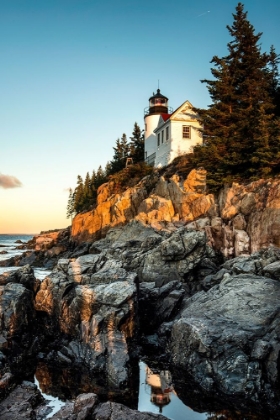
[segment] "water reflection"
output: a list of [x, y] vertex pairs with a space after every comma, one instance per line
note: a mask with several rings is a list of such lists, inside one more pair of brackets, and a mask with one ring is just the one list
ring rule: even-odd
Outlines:
[[207, 413], [199, 413], [194, 411], [189, 407], [183, 404], [181, 400], [178, 398], [172, 382], [172, 378], [171, 373], [167, 370], [162, 370], [158, 372], [155, 372], [142, 361], [139, 365], [140, 369], [140, 381], [139, 392], [138, 411], [147, 411], [155, 413], [161, 413], [169, 419], [178, 420], [198, 420], [207, 419]]
[[[72, 400], [82, 393], [92, 392], [96, 393], [101, 401], [105, 401], [109, 400], [122, 403], [129, 407], [144, 412], [161, 413], [169, 419], [174, 420], [263, 420], [268, 418], [272, 419], [277, 417], [252, 415], [249, 410], [243, 411], [238, 411], [239, 405], [236, 410], [228, 410], [229, 407], [224, 399], [213, 400], [204, 396], [190, 384], [184, 383], [183, 387], [176, 381], [174, 385], [170, 372], [167, 370], [156, 370], [150, 367], [143, 362], [139, 362], [139, 371], [136, 363], [135, 369], [131, 370], [131, 380], [126, 390], [109, 389], [103, 374], [92, 374], [86, 369], [58, 368], [40, 361], [37, 367], [35, 377], [38, 381], [41, 391], [47, 395], [47, 399], [60, 406], [61, 402]], [[189, 404], [202, 412], [195, 411], [186, 404]], [[178, 398], [175, 388], [180, 396]], [[184, 404], [180, 398], [185, 400]]]
[[76, 398], [79, 394], [92, 392], [98, 394], [100, 401], [108, 401], [109, 400], [119, 402], [128, 405], [132, 408], [137, 408], [138, 390], [135, 380], [138, 382], [138, 373], [131, 375], [131, 381], [126, 389], [122, 390], [110, 388], [103, 374], [94, 374], [89, 372], [89, 370], [81, 368], [76, 368], [64, 367], [59, 368], [44, 362], [39, 362], [36, 369], [35, 376], [35, 380], [37, 380], [43, 393], [48, 395], [48, 399], [55, 397], [62, 401], [72, 400]]

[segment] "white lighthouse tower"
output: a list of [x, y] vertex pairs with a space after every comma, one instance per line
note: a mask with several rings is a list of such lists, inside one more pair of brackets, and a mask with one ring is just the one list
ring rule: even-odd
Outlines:
[[161, 94], [159, 89], [157, 89], [157, 93], [149, 98], [149, 107], [145, 108], [144, 112], [145, 128], [145, 161], [149, 164], [154, 166], [156, 156], [156, 152], [158, 147], [156, 134], [154, 132], [158, 125], [161, 116], [165, 117], [169, 117], [173, 110], [168, 105], [168, 98]]

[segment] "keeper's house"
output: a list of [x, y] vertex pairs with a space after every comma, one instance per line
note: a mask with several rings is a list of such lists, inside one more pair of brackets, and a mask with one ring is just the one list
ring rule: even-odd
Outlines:
[[166, 166], [176, 157], [182, 154], [190, 153], [195, 145], [203, 143], [203, 136], [201, 131], [202, 127], [197, 115], [193, 110], [192, 104], [188, 101], [185, 102], [174, 111], [168, 105], [168, 98], [161, 94], [159, 88], [155, 94], [149, 98], [149, 107], [144, 109], [145, 131], [145, 161], [149, 164], [158, 167]]

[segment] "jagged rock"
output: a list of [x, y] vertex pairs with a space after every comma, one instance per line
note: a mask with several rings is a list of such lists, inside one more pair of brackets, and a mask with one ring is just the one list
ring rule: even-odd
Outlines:
[[105, 371], [109, 387], [120, 387], [125, 385], [128, 379], [127, 365], [129, 361], [127, 339], [133, 337], [136, 329], [135, 315], [136, 286], [135, 281], [136, 273], [128, 273], [122, 268], [115, 270], [116, 266], [107, 266], [95, 273], [97, 262], [101, 255], [88, 255], [79, 257], [76, 261], [72, 261], [64, 259], [59, 263], [56, 270], [42, 282], [41, 287], [36, 296], [35, 305], [36, 309], [47, 313], [52, 319], [58, 330], [73, 339], [68, 346], [62, 346], [60, 350], [49, 355], [49, 359], [63, 364], [72, 362], [85, 365], [91, 370]]
[[30, 382], [25, 381], [20, 385], [15, 388], [4, 401], [0, 402], [0, 416], [1, 420], [26, 420], [28, 419], [33, 420], [37, 418], [36, 414], [36, 410], [38, 407], [44, 400], [36, 385]]
[[151, 420], [155, 419], [162, 420], [167, 420], [167, 418], [161, 415], [151, 413], [141, 412], [134, 410], [130, 409], [122, 404], [116, 403], [108, 402], [98, 405], [94, 410], [92, 418], [94, 420], [120, 420], [118, 419], [127, 420]]
[[155, 283], [147, 282], [149, 283], [140, 283], [139, 292], [139, 298], [138, 305], [140, 324], [140, 330], [145, 334], [150, 334], [156, 330], [163, 322], [167, 322], [176, 315], [180, 307], [180, 304], [185, 294], [185, 290], [182, 286], [181, 282], [173, 281], [161, 287], [156, 287]]
[[207, 171], [202, 168], [200, 168], [197, 170], [193, 169], [189, 174], [185, 182], [184, 183], [184, 187], [186, 191], [188, 191], [200, 193], [204, 193], [206, 190], [206, 177]]
[[11, 339], [14, 337], [21, 337], [30, 329], [35, 317], [35, 312], [33, 306], [33, 293], [20, 284], [14, 283], [9, 283], [4, 286], [0, 286], [0, 305], [1, 321], [0, 332], [3, 337], [7, 339]]
[[[199, 170], [191, 173], [184, 185], [177, 176], [173, 176], [170, 180], [165, 180], [162, 176], [159, 180], [152, 175], [145, 178], [133, 188], [128, 188], [123, 194], [112, 194], [113, 188], [112, 183], [103, 184], [98, 190], [97, 205], [95, 209], [89, 212], [77, 215], [73, 220], [71, 236], [75, 242], [80, 243], [84, 241], [96, 240], [104, 237], [110, 228], [126, 224], [131, 220], [134, 219], [147, 223], [159, 230], [164, 229], [164, 223], [171, 222], [175, 222], [181, 219], [185, 221], [193, 220], [209, 212], [213, 215], [215, 214], [214, 196], [210, 195], [205, 195], [205, 170]], [[155, 186], [153, 191], [149, 196], [148, 191], [150, 189], [151, 178]]]
[[193, 271], [203, 257], [207, 255], [206, 238], [204, 232], [190, 232], [182, 228], [175, 233], [168, 239], [160, 243], [157, 247], [146, 254], [143, 259], [140, 269], [139, 274], [141, 281], [154, 281], [158, 287], [173, 280], [186, 280], [186, 276]]
[[247, 233], [243, 230], [234, 229], [234, 246], [235, 256], [237, 257], [241, 255], [248, 255], [249, 253], [249, 237]]
[[129, 408], [121, 404], [112, 402], [100, 403], [99, 402], [95, 394], [82, 394], [76, 398], [75, 403], [68, 403], [51, 418], [51, 420], [154, 420], [168, 420], [164, 416], [151, 413], [141, 412]]
[[271, 277], [271, 278], [279, 280], [280, 278], [280, 261], [275, 261], [263, 267], [263, 272], [266, 277]]
[[233, 221], [234, 228], [241, 230], [245, 230], [250, 240], [250, 252], [255, 252], [265, 247], [272, 245], [279, 246], [280, 213], [279, 209], [280, 191], [280, 187], [279, 180], [267, 180], [261, 179], [246, 185], [240, 185], [234, 182], [232, 187], [223, 189], [219, 196], [219, 209], [223, 220], [229, 223]]
[[0, 285], [5, 285], [9, 283], [16, 283], [21, 284], [26, 288], [29, 290], [34, 291], [34, 293], [36, 293], [39, 287], [40, 283], [40, 281], [36, 280], [33, 269], [28, 265], [24, 266], [24, 267], [10, 271], [7, 272], [0, 275]]
[[[224, 274], [222, 282], [208, 291], [198, 293], [191, 298], [185, 301], [184, 308], [171, 328], [170, 351], [173, 365], [183, 373], [190, 374], [197, 384], [209, 392], [217, 390], [229, 396], [238, 395], [251, 401], [260, 402], [264, 393], [269, 401], [273, 400], [273, 390], [276, 386], [279, 376], [276, 366], [279, 357], [280, 321], [279, 313], [280, 305], [280, 285], [277, 281], [251, 274], [235, 276]], [[263, 405], [267, 404], [262, 400]]]

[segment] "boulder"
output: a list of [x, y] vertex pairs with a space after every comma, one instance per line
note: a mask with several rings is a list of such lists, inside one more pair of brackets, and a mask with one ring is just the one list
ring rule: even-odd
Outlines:
[[0, 274], [0, 285], [5, 285], [9, 283], [15, 283], [23, 285], [26, 288], [36, 293], [39, 287], [40, 283], [40, 281], [36, 280], [33, 269], [29, 266], [31, 265], [27, 265], [20, 268], [13, 270], [5, 272], [7, 273]]
[[95, 420], [116, 420], [120, 419], [125, 420], [151, 420], [155, 419], [160, 420], [167, 420], [167, 418], [159, 414], [150, 413], [144, 412], [140, 412], [136, 410], [128, 409], [130, 408], [118, 403], [108, 402], [99, 405], [94, 409], [92, 419]]
[[97, 272], [100, 255], [83, 255], [74, 261], [65, 259], [59, 261], [57, 268], [42, 283], [35, 300], [35, 308], [48, 314], [54, 324], [53, 331], [57, 330], [69, 337], [68, 344], [61, 345], [58, 351], [50, 353], [48, 357], [60, 364], [81, 364], [90, 370], [104, 372], [109, 387], [120, 387], [125, 386], [128, 380], [128, 367], [129, 361], [127, 340], [135, 336], [136, 330], [135, 310], [136, 294], [135, 273], [129, 273], [124, 269], [118, 266], [109, 264], [115, 261], [110, 260]]
[[6, 399], [0, 402], [0, 416], [1, 420], [19, 420], [28, 419], [33, 420], [37, 418], [36, 411], [40, 405], [45, 401], [38, 389], [36, 385], [25, 380], [22, 384], [17, 386], [9, 395]]
[[265, 399], [271, 402], [274, 398], [273, 390], [277, 388], [279, 373], [276, 367], [279, 362], [280, 316], [280, 283], [274, 280], [252, 274], [242, 274], [233, 276], [225, 273], [220, 284], [211, 288], [208, 292], [201, 292], [186, 300], [178, 318], [171, 327], [171, 335], [169, 348], [173, 366], [181, 371], [181, 375], [190, 375], [197, 385], [210, 393], [217, 391], [230, 397], [239, 396], [251, 402], [257, 402], [266, 405]]

